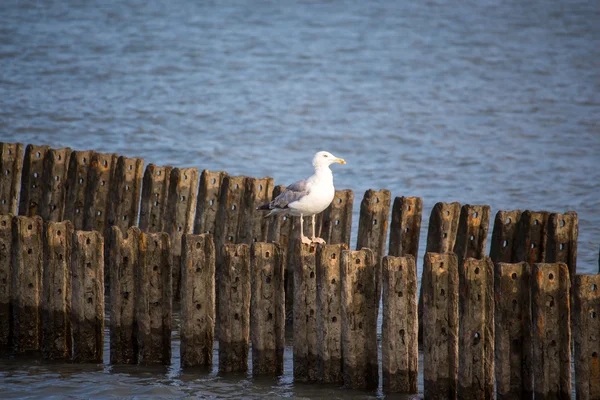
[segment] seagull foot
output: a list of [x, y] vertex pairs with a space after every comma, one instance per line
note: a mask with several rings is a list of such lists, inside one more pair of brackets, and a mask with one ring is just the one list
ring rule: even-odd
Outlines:
[[315, 243], [326, 244], [326, 241], [325, 243], [324, 239], [318, 237], [314, 237], [313, 239], [312, 237], [312, 242]]
[[309, 238], [305, 236], [302, 236], [301, 239], [302, 243], [307, 244], [312, 244], [312, 240]]

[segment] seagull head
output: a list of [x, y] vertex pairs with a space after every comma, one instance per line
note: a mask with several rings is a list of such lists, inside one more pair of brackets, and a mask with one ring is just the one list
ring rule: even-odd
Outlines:
[[326, 151], [321, 151], [316, 153], [313, 159], [313, 166], [316, 168], [322, 166], [328, 166], [334, 163], [346, 164], [345, 160], [337, 157], [330, 153]]

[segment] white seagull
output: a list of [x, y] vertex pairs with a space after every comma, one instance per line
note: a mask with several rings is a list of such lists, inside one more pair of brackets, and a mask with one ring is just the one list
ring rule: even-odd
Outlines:
[[[298, 181], [288, 187], [274, 199], [269, 203], [260, 206], [256, 209], [263, 210], [270, 210], [266, 217], [273, 215], [279, 215], [283, 214], [300, 217], [300, 229], [302, 242], [309, 244], [312, 242], [325, 243], [323, 239], [315, 237], [315, 215], [325, 210], [331, 203], [335, 195], [335, 191], [332, 172], [329, 166], [334, 163], [347, 164], [344, 159], [336, 157], [330, 153], [325, 151], [321, 151], [315, 154], [312, 162], [315, 173], [307, 179]], [[303, 216], [312, 216], [312, 236], [311, 240], [303, 235]]]

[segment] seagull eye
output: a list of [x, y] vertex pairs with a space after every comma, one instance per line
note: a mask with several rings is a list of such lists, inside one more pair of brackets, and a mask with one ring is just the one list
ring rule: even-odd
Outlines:
[[329, 155], [325, 155], [323, 156], [327, 158], [328, 156]]

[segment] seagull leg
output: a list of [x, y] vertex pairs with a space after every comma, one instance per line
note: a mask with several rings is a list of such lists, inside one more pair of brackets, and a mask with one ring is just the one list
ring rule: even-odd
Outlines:
[[312, 242], [309, 238], [304, 236], [303, 229], [303, 215], [301, 214], [299, 218], [300, 218], [300, 229], [301, 239], [302, 243], [309, 244], [313, 243]]
[[322, 238], [318, 238], [316, 237], [315, 228], [316, 222], [315, 224], [315, 219], [316, 215], [314, 214], [313, 213], [312, 220], [312, 240], [313, 242], [325, 244], [325, 242]]

